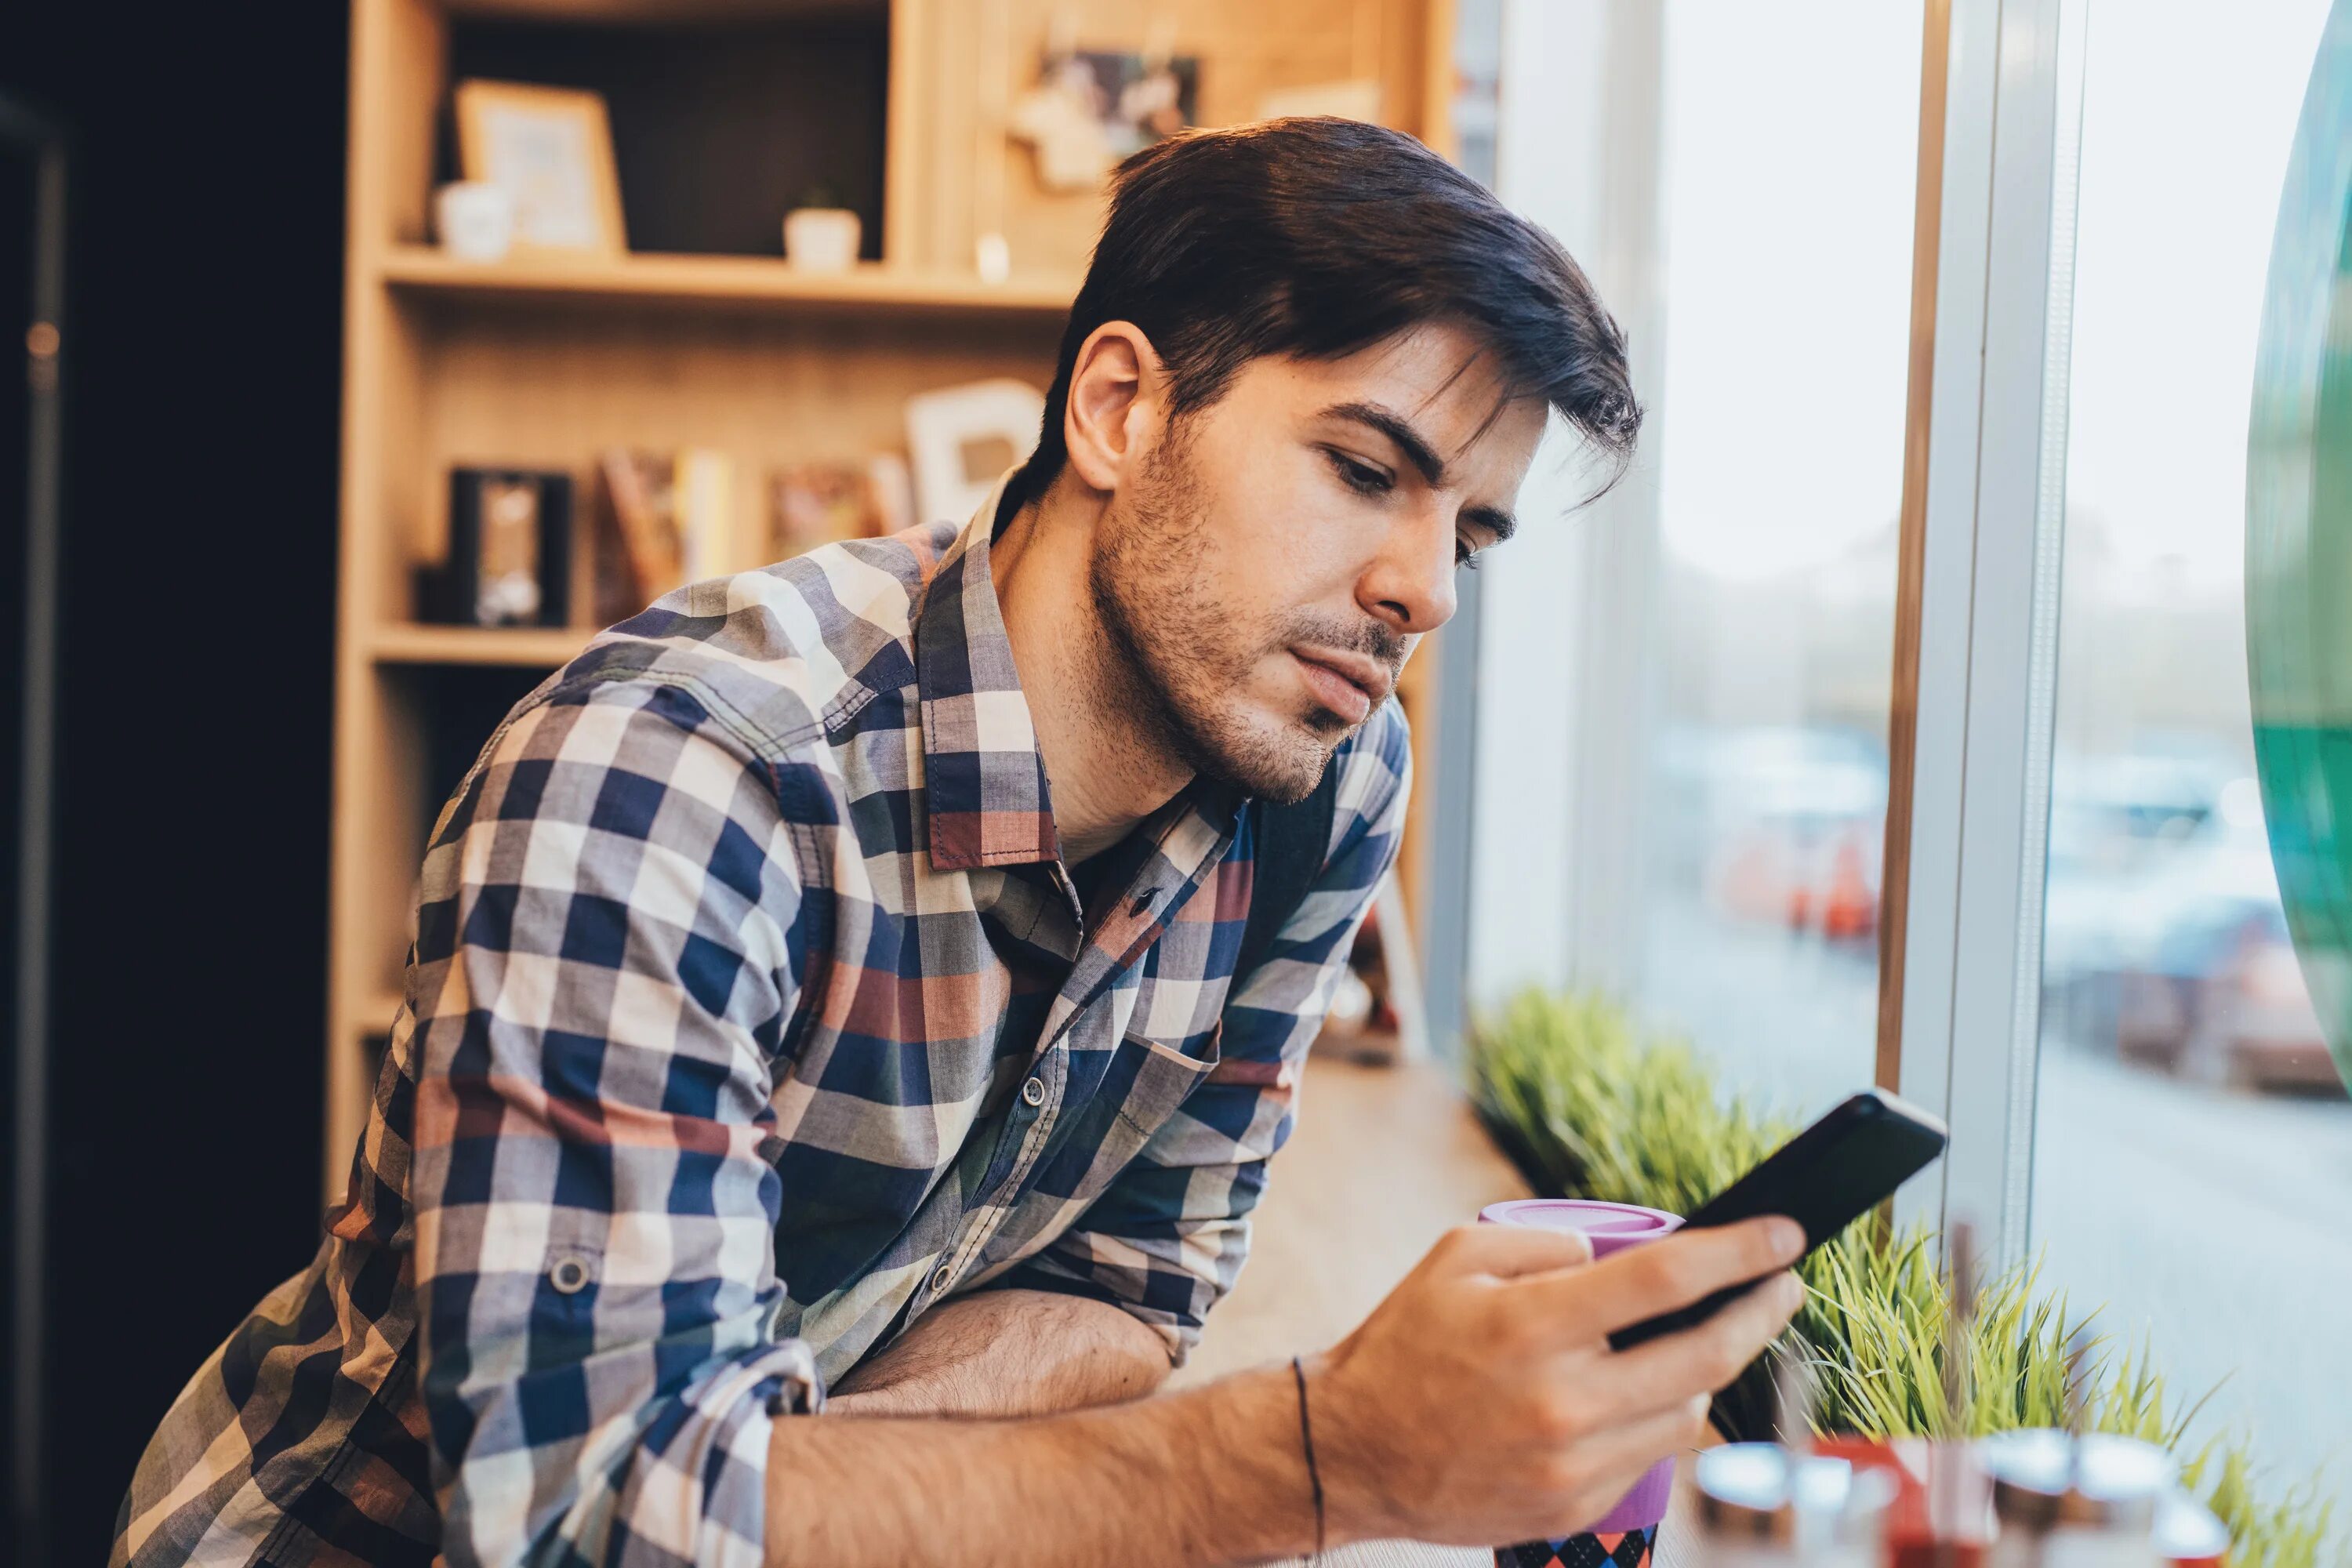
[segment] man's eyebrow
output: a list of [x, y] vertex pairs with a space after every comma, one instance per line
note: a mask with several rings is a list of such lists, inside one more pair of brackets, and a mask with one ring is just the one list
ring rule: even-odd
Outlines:
[[[1323, 417], [1349, 420], [1373, 429], [1388, 438], [1432, 488], [1442, 488], [1447, 476], [1447, 464], [1412, 425], [1399, 414], [1378, 404], [1352, 400], [1323, 410]], [[1464, 508], [1463, 520], [1492, 533], [1497, 542], [1509, 539], [1516, 531], [1516, 517], [1504, 509], [1480, 504]]]
[[1354, 400], [1324, 409], [1323, 417], [1349, 420], [1377, 431], [1394, 444], [1432, 488], [1442, 486], [1446, 476], [1446, 464], [1429, 443], [1403, 416], [1380, 405]]

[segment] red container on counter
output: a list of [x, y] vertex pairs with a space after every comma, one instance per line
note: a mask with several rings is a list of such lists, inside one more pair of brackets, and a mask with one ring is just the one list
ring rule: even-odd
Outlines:
[[[1956, 1451], [1919, 1439], [1877, 1440], [1840, 1436], [1816, 1441], [1815, 1452], [1848, 1460], [1858, 1470], [1879, 1469], [1892, 1474], [1897, 1489], [1886, 1517], [1885, 1540], [1891, 1568], [1980, 1568], [1991, 1534], [1989, 1485], [1963, 1444]], [[1939, 1532], [1939, 1519], [1953, 1521]]]
[[[1893, 1476], [1897, 1490], [1885, 1521], [1890, 1568], [1980, 1568], [1993, 1532], [1990, 1484], [1964, 1444], [1955, 1451], [1923, 1439], [1877, 1440], [1841, 1436], [1816, 1441], [1815, 1452], [1842, 1458], [1860, 1468], [1884, 1469]], [[2208, 1510], [2176, 1488], [2158, 1510], [2155, 1529], [2158, 1555], [2171, 1568], [2223, 1568], [2229, 1542], [2225, 1526]], [[1937, 1508], [1939, 1483], [1954, 1491], [1948, 1512]], [[1936, 1526], [1938, 1518], [1955, 1521], [1942, 1541]]]

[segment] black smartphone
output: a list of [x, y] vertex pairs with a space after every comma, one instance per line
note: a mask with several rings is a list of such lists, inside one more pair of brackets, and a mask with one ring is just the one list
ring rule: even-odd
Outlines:
[[[1886, 1091], [1873, 1089], [1842, 1102], [1686, 1218], [1683, 1229], [1724, 1226], [1769, 1214], [1795, 1218], [1804, 1230], [1808, 1253], [1895, 1193], [1903, 1183], [1937, 1158], [1949, 1138], [1941, 1121]], [[1609, 1338], [1613, 1349], [1622, 1350], [1700, 1323], [1759, 1282], [1726, 1288], [1697, 1302], [1614, 1331]]]

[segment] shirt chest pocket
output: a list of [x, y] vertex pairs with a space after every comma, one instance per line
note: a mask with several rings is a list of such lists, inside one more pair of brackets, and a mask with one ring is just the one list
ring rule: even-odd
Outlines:
[[1084, 1203], [1101, 1193], [1177, 1112], [1220, 1060], [1221, 1026], [1190, 1041], [1158, 1040], [1133, 1031], [1124, 1036], [1108, 1056], [1094, 1091], [1066, 1124], [1066, 1137], [1040, 1171], [1034, 1188], [1050, 1200]]
[[1139, 1134], [1139, 1144], [1159, 1131], [1221, 1060], [1221, 1024], [1196, 1043], [1200, 1055], [1190, 1054], [1181, 1044], [1156, 1040], [1139, 1033], [1130, 1033], [1122, 1040], [1113, 1069], [1129, 1068], [1125, 1090], [1113, 1096], [1118, 1101], [1117, 1116], [1129, 1131]]

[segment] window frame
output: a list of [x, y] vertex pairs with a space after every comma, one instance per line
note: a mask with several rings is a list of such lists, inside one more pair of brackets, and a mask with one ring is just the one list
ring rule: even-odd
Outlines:
[[2039, 1057], [2042, 922], [2063, 552], [2074, 203], [2087, 0], [1929, 0], [1924, 72], [1920, 223], [1935, 222], [1934, 268], [1914, 317], [1932, 308], [1932, 332], [1916, 340], [1896, 639], [1896, 745], [1892, 749], [1887, 854], [1891, 940], [1882, 960], [1881, 1081], [1948, 1121], [1953, 1141], [1935, 1176], [1897, 1198], [1897, 1223], [1971, 1221], [1985, 1256], [2007, 1265], [2027, 1252]]

